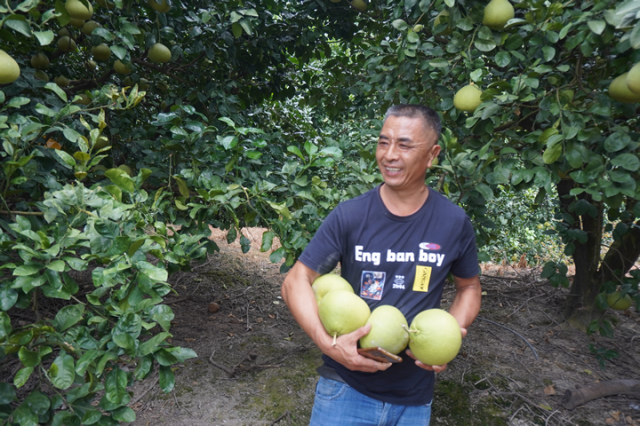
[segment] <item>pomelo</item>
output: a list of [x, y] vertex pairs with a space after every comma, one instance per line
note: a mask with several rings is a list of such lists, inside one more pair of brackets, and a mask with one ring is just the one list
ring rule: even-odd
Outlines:
[[110, 145], [109, 140], [106, 136], [102, 135], [99, 135], [93, 147], [93, 151], [97, 151]]
[[127, 75], [131, 73], [132, 69], [130, 65], [126, 64], [125, 64], [118, 59], [114, 63], [113, 68], [116, 72], [120, 74]]
[[16, 61], [8, 54], [3, 50], [0, 49], [0, 84], [8, 84], [13, 82], [19, 78], [20, 74], [20, 68]]
[[31, 64], [34, 68], [43, 70], [48, 68], [50, 64], [49, 58], [44, 54], [44, 53], [40, 52], [38, 54], [34, 55], [31, 59]]
[[91, 53], [93, 57], [97, 60], [101, 61], [105, 61], [109, 59], [111, 55], [111, 51], [108, 45], [107, 45], [103, 43], [98, 45], [91, 48]]
[[122, 170], [128, 174], [130, 176], [132, 176], [133, 172], [131, 168], [127, 165], [125, 164], [121, 164], [123, 165], [118, 166], [118, 169]]
[[93, 14], [93, 8], [90, 2], [87, 1], [88, 7], [84, 5], [81, 1], [77, 0], [68, 0], [65, 4], [65, 8], [71, 18], [83, 20], [87, 20], [91, 18]]
[[454, 29], [449, 26], [449, 18], [448, 18], [450, 14], [448, 10], [443, 10], [438, 14], [434, 20], [434, 28], [441, 24], [447, 24], [447, 28], [440, 32], [441, 35], [451, 35]]
[[92, 34], [93, 30], [101, 26], [98, 22], [91, 20], [84, 23], [82, 28], [82, 32], [85, 34], [90, 36]]
[[34, 78], [47, 82], [49, 81], [49, 76], [42, 70], [36, 70], [36, 71], [34, 74]]
[[364, 0], [352, 0], [352, 1], [351, 5], [355, 8], [361, 11], [366, 11], [367, 7], [367, 2]]
[[66, 77], [61, 75], [54, 78], [54, 82], [60, 87], [65, 88], [63, 87], [68, 87], [70, 83], [69, 79]]
[[440, 309], [430, 309], [425, 311], [420, 312], [413, 320], [410, 327], [409, 347], [414, 356], [426, 365], [444, 365], [451, 361], [458, 353], [461, 346], [462, 337], [460, 327], [457, 321], [452, 315], [445, 311]]
[[74, 103], [85, 105], [89, 105], [91, 103], [91, 99], [88, 95], [84, 94], [79, 94], [75, 95], [80, 97], [80, 99], [74, 101]]
[[629, 88], [627, 82], [627, 77], [628, 73], [624, 73], [613, 80], [610, 84], [608, 93], [611, 98], [620, 102], [627, 103], [636, 103], [640, 102], [640, 94], [633, 93]]
[[470, 112], [474, 112], [477, 107], [481, 104], [481, 99], [480, 99], [482, 92], [476, 85], [470, 84], [460, 89], [455, 95], [453, 102], [456, 109], [463, 111]]
[[354, 293], [352, 286], [342, 277], [336, 274], [329, 273], [320, 276], [314, 280], [312, 287], [318, 304], [325, 295], [331, 291], [336, 290], [345, 290]]
[[167, 0], [148, 0], [148, 3], [150, 7], [156, 11], [161, 13], [165, 13], [169, 11], [171, 7]]
[[515, 16], [515, 12], [514, 8], [508, 0], [491, 0], [484, 9], [483, 24], [495, 30], [503, 30], [507, 22]]
[[365, 325], [371, 313], [370, 309], [366, 302], [358, 296], [352, 292], [343, 290], [334, 290], [326, 294], [322, 299], [318, 307], [318, 313], [321, 321], [327, 333], [334, 337], [334, 346], [337, 337], [341, 335], [350, 333]]
[[624, 294], [624, 296], [621, 292], [617, 291], [607, 295], [607, 303], [612, 309], [624, 311], [631, 307], [633, 301], [628, 294]]
[[627, 74], [626, 80], [627, 88], [635, 94], [640, 94], [640, 62], [634, 65]]
[[64, 52], [75, 51], [77, 47], [76, 43], [71, 37], [67, 36], [64, 36], [57, 40], [57, 46], [60, 50]]
[[394, 354], [396, 354], [405, 349], [409, 341], [408, 323], [405, 317], [399, 309], [390, 305], [383, 305], [374, 309], [366, 322], [371, 325], [371, 331], [360, 339], [360, 347], [365, 348], [376, 347], [380, 347]]
[[71, 17], [69, 23], [71, 25], [77, 28], [80, 28], [84, 26], [85, 20], [81, 19], [78, 19]]
[[160, 43], [156, 43], [149, 49], [148, 56], [151, 61], [157, 63], [165, 63], [171, 61], [171, 52], [164, 44]]

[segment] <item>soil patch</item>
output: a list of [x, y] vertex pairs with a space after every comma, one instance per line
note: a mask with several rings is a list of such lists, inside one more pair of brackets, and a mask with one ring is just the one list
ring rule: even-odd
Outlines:
[[[321, 364], [320, 352], [292, 318], [280, 295], [280, 286], [284, 277], [279, 271], [280, 264], [270, 264], [267, 253], [259, 253], [262, 229], [243, 230], [252, 241], [252, 249], [244, 255], [237, 243], [227, 245], [224, 233], [218, 231], [213, 237], [222, 250], [188, 273], [180, 273], [169, 278], [179, 295], [167, 301], [175, 312], [172, 344], [194, 349], [200, 357], [181, 363], [176, 370], [176, 387], [170, 395], [160, 392], [156, 375], [136, 384], [131, 404], [137, 413], [136, 425], [307, 425], [310, 414], [317, 375], [314, 369]], [[621, 395], [597, 399], [572, 410], [564, 409], [560, 401], [566, 390], [614, 379], [640, 379], [640, 317], [635, 310], [606, 313], [615, 326], [615, 340], [563, 328], [561, 313], [567, 290], [553, 288], [533, 269], [503, 266], [483, 267], [482, 285], [485, 293], [480, 317], [470, 329], [460, 354], [438, 378], [431, 425], [640, 425], [640, 400]], [[446, 309], [454, 297], [453, 285], [444, 290], [442, 305]]]

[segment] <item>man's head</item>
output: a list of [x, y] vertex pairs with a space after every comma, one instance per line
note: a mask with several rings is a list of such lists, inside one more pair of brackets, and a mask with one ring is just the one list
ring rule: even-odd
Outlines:
[[421, 120], [426, 133], [430, 133], [435, 137], [435, 141], [432, 143], [436, 143], [440, 136], [441, 130], [441, 122], [439, 117], [435, 111], [426, 106], [414, 104], [401, 104], [392, 106], [388, 109], [385, 115], [385, 122], [390, 116], [414, 118]]
[[429, 108], [417, 105], [398, 105], [389, 109], [379, 136], [376, 152], [377, 163], [387, 187], [412, 193], [424, 187], [424, 180], [427, 169], [431, 167], [433, 159], [437, 157], [440, 151], [440, 147], [437, 143], [441, 129], [440, 121], [436, 113]]

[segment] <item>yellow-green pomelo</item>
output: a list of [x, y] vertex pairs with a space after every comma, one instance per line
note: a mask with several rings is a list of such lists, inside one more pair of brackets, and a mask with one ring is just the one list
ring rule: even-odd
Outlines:
[[483, 24], [495, 30], [502, 30], [508, 21], [516, 16], [514, 8], [508, 0], [491, 0], [484, 9]]
[[140, 78], [138, 82], [139, 90], [145, 91], [149, 89], [150, 88], [150, 84], [148, 80], [144, 78]]
[[361, 11], [365, 11], [367, 8], [367, 2], [364, 0], [352, 0], [352, 3], [351, 3], [353, 7]]
[[76, 99], [75, 103], [83, 105], [88, 105], [91, 103], [91, 99], [88, 95], [84, 94], [80, 94], [76, 96], [78, 96], [81, 98], [77, 100]]
[[622, 311], [626, 310], [631, 306], [633, 302], [631, 298], [628, 294], [624, 294], [624, 296], [621, 292], [617, 291], [607, 295], [607, 302], [609, 306], [613, 309]]
[[82, 32], [87, 35], [91, 35], [94, 29], [95, 29], [102, 26], [97, 22], [92, 20], [85, 22], [82, 27]]
[[118, 167], [118, 169], [125, 171], [129, 176], [132, 176], [133, 171], [132, 170], [128, 165], [124, 164]]
[[453, 101], [455, 108], [462, 111], [473, 112], [481, 103], [480, 97], [482, 92], [478, 87], [472, 84], [469, 84], [460, 89], [455, 95]]
[[49, 81], [49, 76], [42, 70], [36, 70], [36, 71], [34, 74], [34, 78], [47, 82]]
[[85, 66], [88, 71], [95, 71], [97, 67], [97, 63], [96, 62], [92, 60], [89, 60], [85, 62]]
[[[450, 35], [453, 31], [453, 27], [452, 29], [448, 22], [449, 12], [450, 11], [444, 10], [438, 14], [434, 20], [434, 28], [441, 24], [446, 23], [442, 21], [446, 21], [447, 25], [449, 26], [439, 34], [443, 35]], [[443, 18], [447, 18], [448, 19], [443, 19]]]
[[161, 43], [155, 43], [150, 49], [148, 53], [148, 57], [152, 62], [161, 63], [165, 63], [171, 61], [171, 53], [169, 49], [165, 45]]
[[75, 51], [77, 47], [76, 43], [71, 37], [67, 36], [62, 36], [57, 42], [57, 46], [61, 51], [66, 52]]
[[398, 308], [390, 305], [383, 305], [376, 308], [372, 311], [367, 323], [372, 325], [369, 333], [359, 340], [361, 348], [380, 347], [394, 354], [398, 354], [401, 351], [406, 348], [409, 340], [408, 325], [406, 318]]
[[116, 60], [114, 64], [113, 68], [116, 72], [120, 74], [127, 75], [131, 73], [132, 71], [130, 65], [125, 64], [120, 61], [121, 60]]
[[44, 53], [40, 52], [39, 53], [33, 56], [30, 61], [32, 66], [37, 69], [39, 69], [43, 70], [48, 68], [50, 63], [49, 59], [48, 58]]
[[134, 83], [131, 77], [126, 77], [122, 82], [124, 86], [128, 86], [129, 87], [133, 86]]
[[70, 36], [70, 34], [69, 30], [65, 27], [58, 31], [58, 35], [59, 37], [66, 36]]
[[0, 50], [0, 84], [8, 84], [13, 82], [19, 78], [20, 74], [20, 68], [16, 61], [9, 55], [3, 50]]
[[627, 74], [626, 81], [627, 87], [632, 93], [640, 95], [640, 62], [635, 64]]
[[93, 147], [93, 151], [97, 151], [110, 145], [109, 140], [106, 136], [102, 135], [99, 135]]
[[100, 61], [105, 61], [109, 59], [111, 55], [111, 51], [108, 45], [107, 45], [103, 43], [96, 46], [92, 47], [91, 52], [92, 56], [96, 59]]
[[83, 20], [87, 20], [91, 18], [93, 14], [93, 8], [90, 2], [87, 1], [88, 7], [79, 0], [67, 0], [65, 4], [65, 8], [69, 14], [71, 18]]
[[82, 28], [85, 22], [83, 19], [70, 18], [69, 24], [77, 28]]
[[337, 274], [330, 273], [322, 275], [315, 279], [312, 285], [312, 287], [318, 305], [324, 296], [331, 291], [338, 290], [351, 291], [349, 292], [355, 293], [349, 282]]
[[452, 315], [445, 311], [440, 309], [431, 309], [420, 312], [413, 320], [410, 327], [410, 334], [409, 347], [414, 356], [426, 365], [444, 365], [451, 361], [458, 353], [461, 346], [462, 337], [460, 327], [457, 321]]
[[626, 82], [628, 73], [624, 73], [616, 78], [610, 83], [609, 90], [609, 96], [615, 100], [625, 103], [635, 103], [640, 102], [640, 94], [637, 94], [629, 90]]
[[341, 335], [350, 333], [365, 325], [371, 313], [370, 309], [365, 301], [352, 292], [343, 290], [334, 290], [326, 294], [319, 303], [318, 312], [321, 321], [326, 331], [335, 338]]
[[91, 171], [95, 173], [96, 172], [100, 171], [105, 172], [108, 170], [104, 165], [97, 165], [93, 167], [92, 166]]
[[165, 13], [169, 11], [171, 7], [168, 2], [167, 0], [148, 0], [148, 3], [150, 7], [156, 11], [161, 13]]
[[63, 87], [68, 87], [70, 83], [69, 79], [66, 77], [61, 75], [54, 78], [54, 82], [60, 87], [65, 88]]

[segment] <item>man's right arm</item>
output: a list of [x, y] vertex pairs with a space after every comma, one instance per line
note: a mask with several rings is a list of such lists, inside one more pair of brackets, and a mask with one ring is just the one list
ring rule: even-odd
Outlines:
[[313, 282], [320, 274], [298, 261], [289, 272], [282, 285], [281, 294], [296, 321], [316, 344], [322, 352], [351, 370], [370, 372], [387, 369], [391, 364], [377, 362], [357, 354], [357, 343], [360, 338], [368, 333], [371, 325], [366, 325], [351, 333], [339, 337], [334, 346], [332, 337], [327, 333], [318, 316], [318, 307], [312, 287]]

